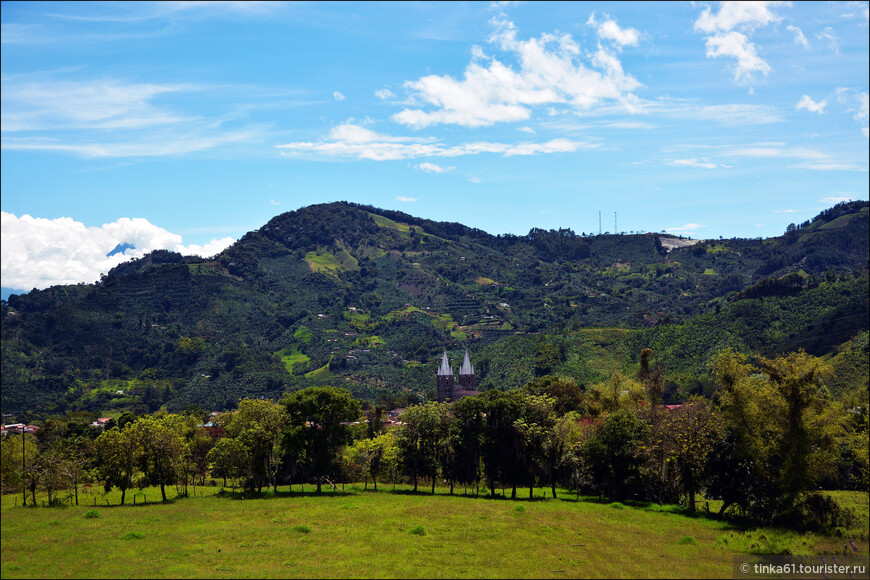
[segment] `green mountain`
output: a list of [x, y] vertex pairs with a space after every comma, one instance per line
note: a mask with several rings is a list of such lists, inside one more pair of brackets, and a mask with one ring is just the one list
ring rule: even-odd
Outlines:
[[[527, 236], [494, 235], [456, 223], [434, 222], [402, 213], [347, 203], [317, 205], [279, 215], [209, 261], [160, 250], [114, 268], [96, 285], [58, 286], [11, 297], [2, 303], [2, 400], [3, 412], [125, 409], [142, 410], [198, 404], [207, 409], [231, 407], [241, 397], [271, 397], [318, 382], [341, 385], [361, 398], [407, 401], [426, 396], [432, 388], [436, 357], [446, 348], [454, 361], [468, 347], [482, 388], [513, 388], [540, 374], [565, 374], [584, 384], [602, 380], [615, 370], [633, 371], [641, 348], [651, 347], [667, 370], [673, 396], [708, 388], [705, 365], [711, 354], [724, 345], [762, 354], [803, 348], [815, 354], [834, 356], [859, 336], [856, 353], [867, 347], [868, 203], [842, 203], [772, 239], [685, 240], [662, 234], [581, 236], [570, 230], [531, 230]], [[866, 373], [840, 356], [839, 363], [854, 380], [866, 382]]]

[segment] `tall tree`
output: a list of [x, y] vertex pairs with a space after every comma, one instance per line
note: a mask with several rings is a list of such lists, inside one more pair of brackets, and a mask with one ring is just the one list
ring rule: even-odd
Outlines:
[[187, 453], [187, 445], [182, 435], [179, 421], [173, 421], [173, 416], [168, 415], [163, 417], [144, 416], [135, 422], [134, 426], [135, 432], [141, 451], [139, 458], [139, 466], [141, 470], [152, 484], [159, 485], [163, 502], [167, 501], [165, 486], [176, 483], [183, 468], [181, 464]]
[[124, 504], [126, 491], [132, 484], [132, 478], [140, 455], [142, 451], [137, 435], [132, 423], [127, 423], [123, 429], [115, 427], [103, 433], [96, 439], [95, 444], [100, 464], [100, 476], [107, 492], [113, 487], [118, 487], [122, 493], [120, 505]]
[[309, 469], [316, 479], [317, 493], [321, 492], [323, 479], [332, 471], [339, 449], [353, 440], [348, 425], [344, 424], [357, 420], [360, 415], [360, 405], [347, 390], [334, 387], [310, 387], [285, 396], [280, 402], [286, 410], [289, 428], [288, 439], [299, 441], [305, 453]]

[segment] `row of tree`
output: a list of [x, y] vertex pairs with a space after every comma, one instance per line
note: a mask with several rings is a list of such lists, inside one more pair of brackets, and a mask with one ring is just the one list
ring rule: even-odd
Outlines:
[[763, 520], [809, 511], [830, 511], [807, 493], [821, 485], [868, 489], [868, 429], [866, 408], [845, 408], [826, 394], [822, 383], [830, 371], [822, 360], [800, 351], [772, 359], [753, 359], [726, 349], [709, 363], [719, 388], [713, 400], [694, 398], [679, 406], [661, 406], [662, 371], [650, 363], [651, 351], [643, 351], [637, 377], [618, 375], [583, 392], [571, 381], [548, 376], [511, 391], [493, 390], [449, 404], [429, 403], [406, 407], [397, 426], [386, 429], [383, 407], [376, 406], [363, 415], [360, 404], [344, 388], [314, 387], [287, 394], [277, 402], [255, 399], [240, 400], [237, 411], [218, 416], [208, 429], [199, 424], [203, 417], [157, 413], [123, 420], [93, 439], [72, 423], [48, 421], [34, 442], [10, 436], [3, 443], [3, 491], [31, 492], [33, 504], [37, 488], [48, 491], [50, 503], [65, 489], [77, 501], [80, 482], [100, 481], [107, 491], [116, 486], [124, 499], [128, 488], [157, 485], [166, 500], [166, 486], [177, 485], [180, 493], [210, 477], [260, 493], [264, 487], [313, 482], [319, 493], [323, 485], [349, 481], [407, 481], [416, 492], [421, 481], [434, 488], [439, 481], [477, 493], [482, 485], [491, 494], [517, 495], [518, 488], [549, 487], [555, 498], [557, 485], [615, 500], [682, 501], [692, 511], [699, 493], [722, 502], [722, 509]]

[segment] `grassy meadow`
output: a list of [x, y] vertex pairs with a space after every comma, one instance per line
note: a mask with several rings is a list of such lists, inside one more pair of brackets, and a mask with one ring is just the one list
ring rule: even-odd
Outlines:
[[723, 521], [685, 515], [679, 506], [600, 503], [594, 499], [564, 494], [559, 500], [543, 499], [545, 489], [536, 490], [537, 499], [503, 500], [447, 495], [443, 488], [433, 495], [383, 486], [377, 493], [355, 485], [318, 495], [294, 485], [293, 492], [265, 493], [262, 498], [244, 499], [232, 493], [218, 495], [218, 488], [197, 488], [197, 496], [153, 503], [160, 496], [158, 488], [144, 490], [150, 502], [143, 505], [143, 495], [127, 494], [128, 505], [118, 506], [120, 493], [81, 494], [79, 507], [21, 508], [21, 496], [5, 495], [2, 499], [2, 578], [265, 577], [481, 577], [506, 578], [643, 577], [731, 577], [732, 555], [751, 553], [842, 553], [843, 545], [851, 537], [862, 554], [868, 554], [867, 532], [856, 531], [867, 522], [867, 493], [835, 492], [838, 501], [860, 511], [858, 528], [830, 537], [772, 529], [743, 529]]

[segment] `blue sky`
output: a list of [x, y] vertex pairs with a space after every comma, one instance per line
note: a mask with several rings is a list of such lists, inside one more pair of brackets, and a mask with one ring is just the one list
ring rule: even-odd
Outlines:
[[[3, 2], [2, 17], [2, 286], [21, 289], [94, 280], [118, 262], [159, 247], [209, 256], [277, 214], [315, 203], [349, 200], [437, 220], [456, 221], [494, 233], [526, 233], [531, 227], [570, 227], [578, 233], [598, 233], [600, 211], [605, 231], [613, 231], [616, 211], [619, 231], [663, 231], [700, 238], [773, 236], [842, 200], [868, 198], [868, 2], [578, 3], [473, 2], [469, 3]], [[136, 248], [106, 258], [120, 242]]]

